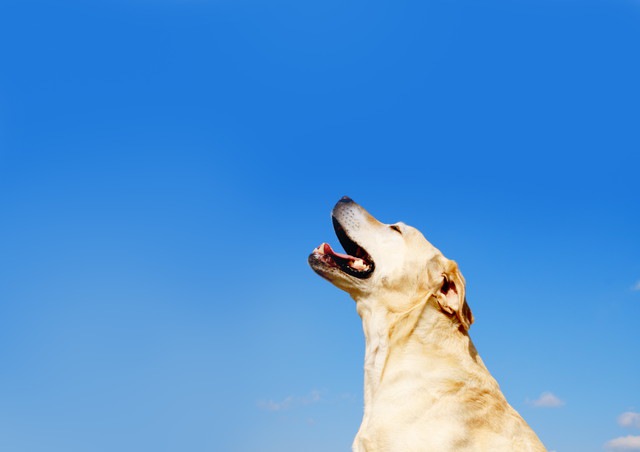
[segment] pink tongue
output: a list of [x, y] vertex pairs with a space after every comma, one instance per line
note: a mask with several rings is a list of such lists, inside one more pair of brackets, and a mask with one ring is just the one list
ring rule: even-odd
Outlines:
[[339, 253], [334, 251], [329, 244], [325, 243], [324, 242], [324, 247], [323, 251], [327, 254], [331, 254], [343, 259], [355, 261], [358, 258], [345, 254]]

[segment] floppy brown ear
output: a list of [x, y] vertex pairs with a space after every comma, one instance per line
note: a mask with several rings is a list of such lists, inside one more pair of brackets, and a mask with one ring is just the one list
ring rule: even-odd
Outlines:
[[450, 261], [449, 266], [443, 274], [443, 281], [437, 299], [441, 309], [448, 313], [456, 316], [465, 330], [468, 330], [474, 320], [473, 315], [466, 301], [465, 292], [465, 281], [455, 262]]

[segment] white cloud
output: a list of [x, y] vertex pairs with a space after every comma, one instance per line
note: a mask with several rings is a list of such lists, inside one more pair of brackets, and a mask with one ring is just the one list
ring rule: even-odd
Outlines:
[[633, 412], [629, 411], [630, 412], [625, 412], [621, 414], [618, 418], [618, 424], [623, 427], [633, 427], [640, 428], [640, 413]]
[[308, 395], [302, 396], [295, 396], [291, 395], [280, 401], [266, 400], [260, 400], [257, 404], [259, 408], [268, 411], [280, 411], [290, 409], [299, 406], [303, 406], [315, 403], [321, 400], [321, 395], [319, 390], [312, 390]]
[[544, 408], [554, 408], [562, 406], [566, 403], [557, 397], [557, 396], [550, 392], [543, 392], [540, 397], [534, 400], [527, 400], [527, 403], [535, 407]]
[[640, 281], [638, 281], [632, 288], [633, 291], [640, 291]]
[[616, 438], [609, 441], [605, 444], [605, 449], [609, 451], [633, 451], [640, 450], [640, 436], [630, 436]]

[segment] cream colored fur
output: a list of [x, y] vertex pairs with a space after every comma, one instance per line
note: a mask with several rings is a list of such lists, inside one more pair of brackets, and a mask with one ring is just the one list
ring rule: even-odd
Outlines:
[[314, 270], [351, 295], [362, 320], [366, 343], [364, 370], [364, 417], [353, 444], [353, 452], [486, 451], [507, 451], [512, 452], [545, 451], [543, 444], [523, 419], [507, 402], [498, 385], [481, 360], [468, 334], [473, 317], [465, 299], [465, 282], [456, 264], [431, 245], [418, 230], [402, 223], [389, 225], [379, 222], [360, 206], [344, 197], [334, 208], [333, 215], [349, 237], [368, 252], [375, 264], [374, 273], [367, 279], [354, 278], [337, 268], [310, 261]]

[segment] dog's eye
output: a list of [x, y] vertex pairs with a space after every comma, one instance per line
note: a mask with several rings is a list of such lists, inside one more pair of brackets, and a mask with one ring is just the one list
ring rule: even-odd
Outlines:
[[400, 233], [401, 235], [402, 233], [402, 232], [399, 226], [395, 225], [390, 225], [390, 228]]

